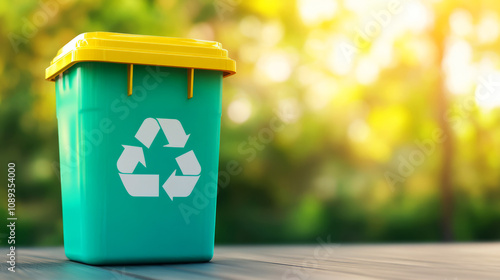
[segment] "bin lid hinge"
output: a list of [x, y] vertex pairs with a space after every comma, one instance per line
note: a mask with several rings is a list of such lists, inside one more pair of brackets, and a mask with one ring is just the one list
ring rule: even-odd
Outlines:
[[133, 81], [133, 64], [128, 64], [128, 86], [127, 88], [128, 96], [130, 96], [132, 95]]
[[193, 89], [194, 73], [194, 69], [192, 68], [188, 68], [187, 71], [187, 95], [188, 99], [191, 99], [193, 96]]

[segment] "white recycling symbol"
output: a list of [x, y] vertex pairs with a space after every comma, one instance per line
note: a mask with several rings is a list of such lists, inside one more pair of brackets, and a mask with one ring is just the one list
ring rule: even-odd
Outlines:
[[[136, 166], [140, 163], [146, 167], [146, 161], [142, 147], [123, 145], [124, 149], [117, 162], [117, 167], [119, 171], [119, 175], [127, 191], [131, 196], [148, 197], [159, 197], [159, 174], [133, 174]], [[175, 197], [186, 197], [190, 195], [194, 188], [200, 176], [201, 171], [201, 167], [193, 151], [191, 150], [177, 157], [176, 161], [183, 175], [176, 175], [176, 169], [164, 183], [162, 187], [171, 199]], [[179, 120], [175, 119], [146, 118], [143, 122], [135, 136], [148, 150], [161, 128], [169, 143], [163, 147], [174, 148], [184, 148], [190, 135], [186, 134]]]

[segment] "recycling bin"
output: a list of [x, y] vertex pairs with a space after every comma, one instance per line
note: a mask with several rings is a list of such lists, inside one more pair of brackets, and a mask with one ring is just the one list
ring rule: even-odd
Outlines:
[[187, 39], [99, 32], [80, 34], [61, 48], [46, 70], [46, 80], [55, 81], [59, 147], [64, 243], [66, 256], [72, 260], [95, 265], [116, 264], [182, 262], [204, 262], [212, 259], [214, 243], [222, 89], [222, 79], [235, 73], [235, 63], [218, 42]]

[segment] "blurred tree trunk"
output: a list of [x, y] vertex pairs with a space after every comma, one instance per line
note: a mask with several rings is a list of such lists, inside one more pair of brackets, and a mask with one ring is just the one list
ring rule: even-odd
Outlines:
[[439, 182], [441, 187], [442, 217], [442, 236], [444, 241], [451, 241], [454, 239], [453, 232], [453, 197], [452, 174], [453, 150], [453, 141], [451, 129], [449, 121], [446, 118], [446, 112], [449, 107], [449, 101], [446, 95], [446, 92], [442, 86], [438, 91], [438, 101], [437, 106], [439, 117], [439, 125], [444, 135], [444, 140], [442, 144], [442, 159]]
[[435, 28], [432, 35], [438, 51], [437, 61], [439, 64], [439, 76], [437, 77], [435, 90], [437, 115], [439, 127], [443, 134], [444, 141], [441, 144], [442, 158], [439, 176], [439, 180], [441, 195], [441, 228], [443, 241], [451, 241], [454, 239], [453, 226], [453, 218], [454, 214], [452, 176], [453, 148], [453, 137], [451, 129], [451, 125], [447, 117], [447, 111], [449, 108], [449, 101], [445, 83], [445, 74], [443, 68], [442, 70], [445, 48], [445, 41], [449, 30], [448, 26], [449, 12], [442, 13], [436, 12], [437, 19], [435, 24]]

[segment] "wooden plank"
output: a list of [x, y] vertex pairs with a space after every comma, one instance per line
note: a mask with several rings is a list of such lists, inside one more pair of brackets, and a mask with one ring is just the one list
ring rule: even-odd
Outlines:
[[0, 279], [171, 279], [276, 279], [426, 279], [500, 279], [500, 243], [471, 243], [467, 244], [429, 244], [407, 245], [340, 245], [274, 246], [216, 246], [214, 259], [209, 263], [121, 266], [90, 266], [67, 260], [62, 248], [30, 248], [17, 250], [17, 273], [7, 272], [5, 262], [0, 273]]

